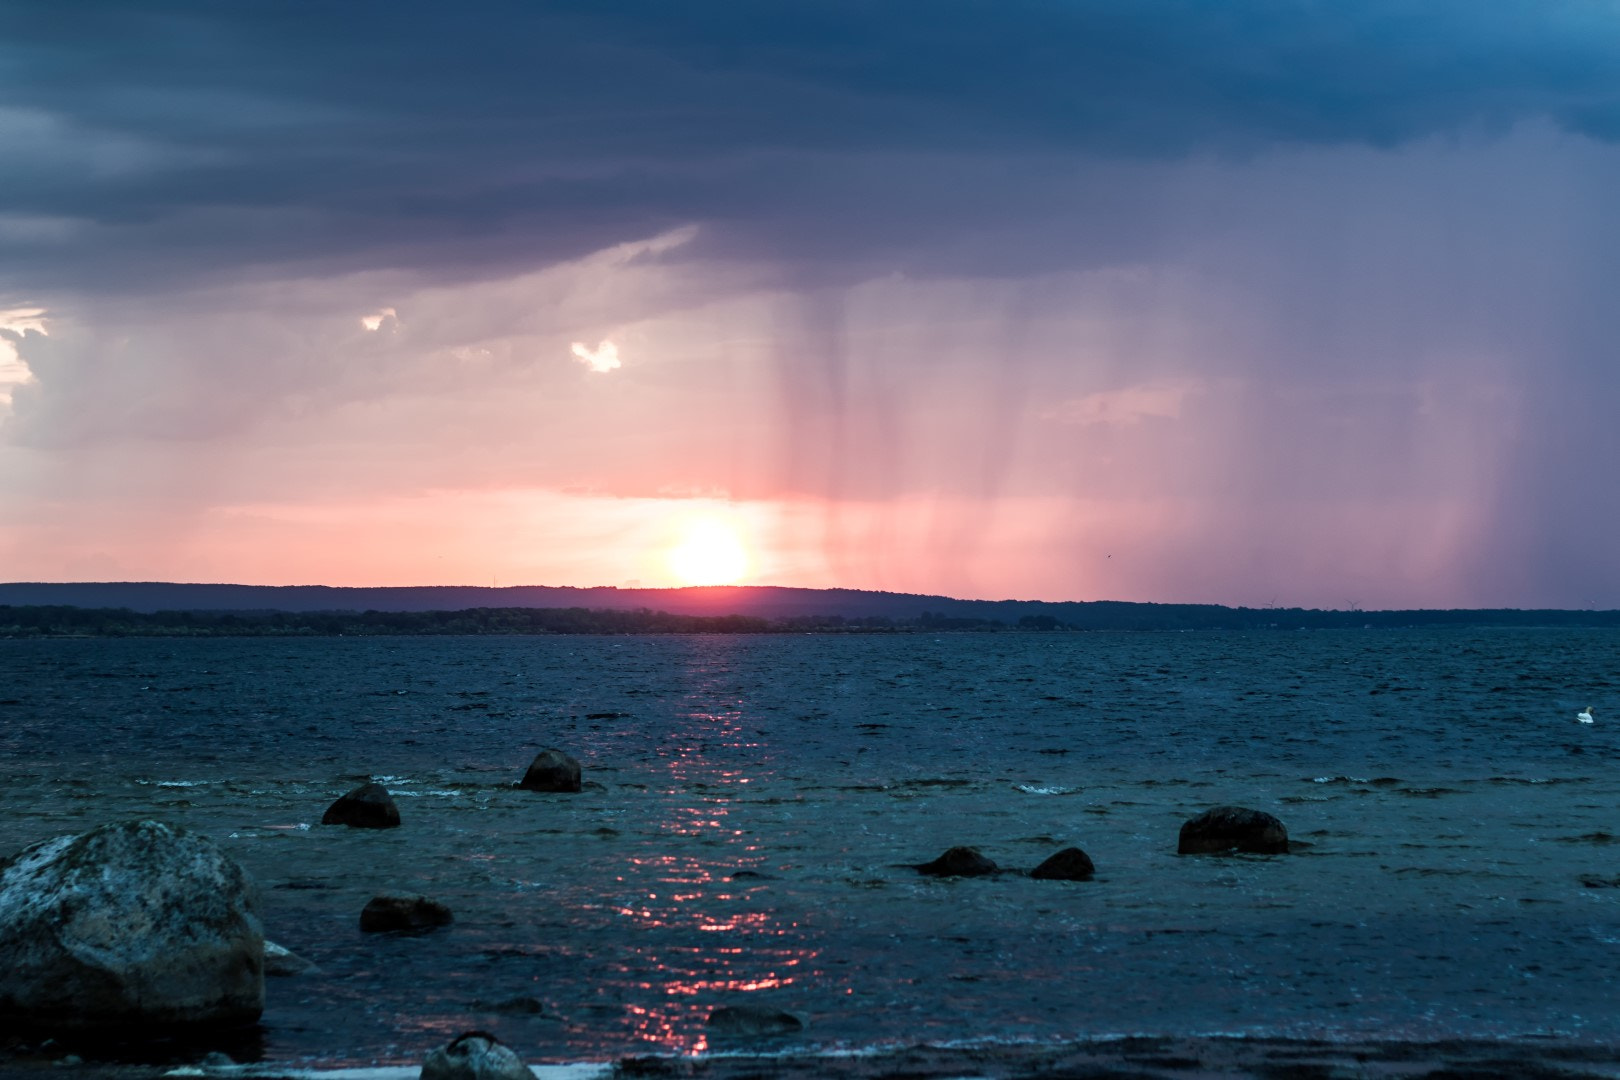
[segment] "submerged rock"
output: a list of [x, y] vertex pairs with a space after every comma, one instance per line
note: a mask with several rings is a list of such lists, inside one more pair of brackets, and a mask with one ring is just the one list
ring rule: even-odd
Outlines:
[[414, 894], [381, 894], [373, 897], [362, 910], [359, 925], [362, 932], [421, 932], [452, 923], [453, 915], [449, 907], [425, 896]]
[[264, 944], [264, 971], [266, 976], [297, 976], [318, 970], [314, 963], [276, 943], [267, 940]]
[[360, 828], [387, 828], [398, 827], [401, 821], [397, 805], [386, 789], [381, 784], [368, 783], [352, 790], [335, 801], [326, 811], [321, 820], [322, 825], [343, 825]]
[[722, 1006], [712, 1010], [706, 1024], [718, 1034], [739, 1037], [762, 1037], [802, 1031], [806, 1023], [796, 1014], [765, 1006], [751, 1005]]
[[470, 1008], [477, 1011], [518, 1015], [530, 1015], [535, 1016], [546, 1015], [548, 1011], [543, 1002], [533, 996], [522, 995], [494, 1001], [482, 999], [476, 999], [470, 1002]]
[[492, 1034], [481, 1031], [468, 1031], [459, 1035], [445, 1046], [431, 1051], [425, 1058], [420, 1075], [421, 1080], [533, 1080], [533, 1073], [515, 1052]]
[[1198, 854], [1236, 851], [1261, 854], [1281, 854], [1290, 851], [1286, 829], [1280, 820], [1270, 814], [1246, 808], [1231, 806], [1218, 806], [1186, 822], [1179, 831], [1178, 854]]
[[0, 1027], [70, 1033], [212, 1027], [253, 1023], [264, 1006], [264, 946], [256, 889], [246, 872], [210, 839], [157, 821], [141, 820], [103, 826], [86, 833], [37, 843], [0, 864]]
[[934, 876], [982, 876], [997, 872], [997, 864], [980, 853], [976, 847], [956, 846], [949, 849], [930, 863], [916, 864], [914, 868], [922, 874]]
[[580, 762], [556, 748], [549, 748], [540, 752], [534, 759], [519, 785], [521, 789], [545, 792], [563, 792], [576, 793], [582, 790]]
[[1084, 881], [1092, 878], [1095, 871], [1094, 863], [1085, 852], [1077, 847], [1068, 847], [1057, 852], [1043, 862], [1030, 873], [1030, 877], [1039, 879]]

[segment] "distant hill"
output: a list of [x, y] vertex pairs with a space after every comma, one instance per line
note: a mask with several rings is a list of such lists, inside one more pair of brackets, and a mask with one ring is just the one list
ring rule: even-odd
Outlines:
[[[313, 632], [556, 632], [719, 629], [718, 617], [733, 617], [724, 628], [738, 632], [808, 629], [892, 629], [1153, 630], [1366, 627], [1383, 628], [1426, 625], [1509, 626], [1620, 626], [1620, 612], [1498, 609], [1376, 611], [1338, 611], [1096, 601], [1072, 602], [963, 600], [949, 597], [855, 590], [744, 586], [659, 589], [440, 586], [371, 588], [114, 582], [110, 583], [0, 583], [0, 608], [13, 609], [10, 619], [0, 612], [0, 626], [40, 622], [34, 615], [22, 620], [19, 609], [117, 609], [142, 615], [128, 625], [131, 633], [168, 624], [156, 613], [196, 613], [198, 618], [166, 621], [185, 626], [207, 625], [213, 633], [254, 626]], [[637, 619], [567, 620], [520, 613], [564, 610], [643, 614]], [[53, 622], [82, 627], [96, 624], [64, 610]], [[471, 613], [464, 619], [406, 618], [407, 613]], [[646, 612], [681, 617], [674, 621], [649, 619]]]
[[270, 586], [144, 582], [104, 583], [0, 583], [0, 605], [124, 608], [139, 612], [177, 611], [292, 612], [411, 612], [462, 610], [476, 608], [580, 608], [621, 611], [644, 609], [691, 615], [741, 614], [771, 619], [811, 616], [913, 618], [927, 612], [963, 617], [1016, 618], [1076, 605], [1037, 602], [960, 600], [947, 597], [837, 589], [816, 589], [763, 586], [722, 586], [660, 589], [593, 587], [514, 586], [510, 587], [440, 586], [357, 588], [321, 586]]

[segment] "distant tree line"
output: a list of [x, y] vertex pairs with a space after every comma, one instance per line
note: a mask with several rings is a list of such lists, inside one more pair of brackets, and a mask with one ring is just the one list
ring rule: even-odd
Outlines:
[[708, 616], [676, 614], [644, 608], [631, 610], [501, 607], [440, 611], [383, 612], [183, 611], [138, 612], [127, 608], [86, 608], [70, 606], [0, 606], [0, 637], [512, 635], [581, 634], [701, 634], [1274, 630], [1361, 628], [1560, 626], [1620, 627], [1620, 611], [1486, 610], [1341, 611], [1235, 608], [1204, 605], [1106, 603], [1064, 605], [1067, 620], [1051, 615], [1025, 615], [1009, 621], [925, 611], [913, 617], [814, 615], [772, 618], [735, 614]]
[[876, 632], [903, 629], [896, 621], [885, 618], [799, 617], [776, 620], [737, 614], [710, 616], [683, 615], [647, 609], [621, 610], [574, 608], [477, 608], [454, 611], [386, 612], [175, 611], [139, 612], [123, 608], [84, 608], [64, 606], [0, 606], [0, 637], [95, 636], [348, 636], [612, 634], [745, 634], [823, 631]]

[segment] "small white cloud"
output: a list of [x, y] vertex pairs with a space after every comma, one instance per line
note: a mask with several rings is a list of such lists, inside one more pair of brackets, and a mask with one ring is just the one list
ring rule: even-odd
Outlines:
[[33, 381], [34, 375], [16, 346], [24, 332], [47, 333], [44, 310], [37, 308], [0, 309], [0, 409], [9, 408], [15, 388]]
[[579, 342], [574, 342], [571, 346], [571, 353], [594, 372], [605, 373], [619, 368], [621, 364], [617, 345], [610, 340], [603, 340], [594, 350]]
[[369, 332], [379, 332], [385, 323], [397, 322], [397, 313], [394, 307], [384, 307], [373, 313], [362, 317], [360, 321], [363, 328]]

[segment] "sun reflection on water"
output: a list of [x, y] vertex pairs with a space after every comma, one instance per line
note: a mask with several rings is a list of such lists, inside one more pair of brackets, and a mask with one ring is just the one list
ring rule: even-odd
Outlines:
[[632, 857], [616, 881], [623, 891], [611, 909], [628, 924], [625, 978], [646, 997], [626, 1007], [635, 1037], [669, 1053], [700, 1054], [710, 1049], [705, 1023], [710, 1010], [746, 994], [783, 991], [822, 973], [815, 968], [821, 950], [804, 945], [806, 927], [774, 910], [769, 890], [725, 879], [735, 869], [761, 866], [766, 858], [763, 842], [733, 821], [729, 804], [748, 784], [771, 778], [766, 746], [752, 733], [746, 703], [736, 695], [722, 642], [691, 667], [693, 689], [657, 751], [671, 801], [662, 819], [647, 822], [648, 828], [680, 842], [681, 852]]

